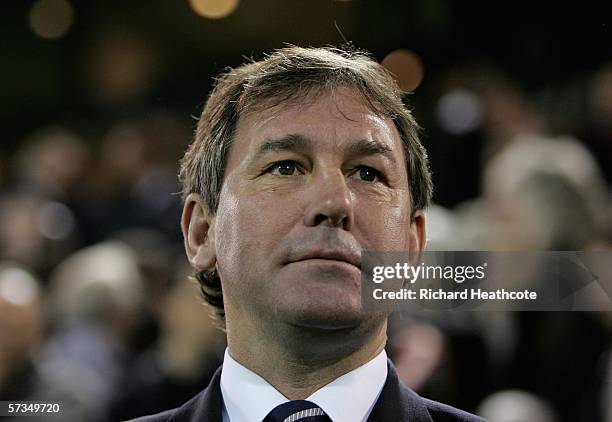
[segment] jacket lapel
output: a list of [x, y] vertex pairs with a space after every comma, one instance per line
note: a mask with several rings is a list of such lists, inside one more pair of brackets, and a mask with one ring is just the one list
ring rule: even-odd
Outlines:
[[387, 378], [380, 395], [368, 419], [369, 422], [384, 422], [388, 421], [409, 422], [433, 422], [433, 421], [422, 398], [405, 386], [400, 382], [393, 364], [388, 359], [388, 373]]
[[168, 420], [168, 422], [222, 422], [222, 398], [220, 386], [221, 368], [220, 366], [214, 374], [208, 386], [200, 393], [188, 402], [176, 410]]

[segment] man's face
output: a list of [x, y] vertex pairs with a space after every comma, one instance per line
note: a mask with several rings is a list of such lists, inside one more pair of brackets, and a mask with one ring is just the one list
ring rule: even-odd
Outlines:
[[364, 250], [412, 250], [422, 247], [424, 220], [421, 215], [411, 224], [410, 192], [402, 144], [392, 121], [374, 114], [354, 91], [343, 89], [305, 105], [286, 105], [241, 117], [227, 163], [218, 209], [212, 223], [217, 270], [221, 279], [228, 324], [269, 319], [299, 326], [323, 328], [347, 328], [374, 317], [361, 311], [361, 286], [360, 260]]

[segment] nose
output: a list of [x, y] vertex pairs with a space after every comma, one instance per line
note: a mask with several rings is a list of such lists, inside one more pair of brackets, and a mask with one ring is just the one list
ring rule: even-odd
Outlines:
[[305, 225], [312, 226], [326, 225], [330, 227], [337, 227], [347, 230], [351, 230], [354, 221], [353, 208], [354, 208], [352, 194], [347, 184], [346, 178], [340, 170], [331, 174], [320, 175], [314, 179], [309, 191], [308, 205], [305, 212]]

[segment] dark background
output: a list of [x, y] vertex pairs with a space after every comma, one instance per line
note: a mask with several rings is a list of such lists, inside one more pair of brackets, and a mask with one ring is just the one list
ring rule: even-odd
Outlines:
[[[28, 26], [28, 14], [33, 1], [5, 1], [0, 32], [2, 47], [2, 65], [0, 72], [2, 83], [1, 121], [3, 130], [2, 146], [10, 154], [27, 134], [44, 125], [61, 122], [95, 139], [115, 118], [141, 114], [150, 109], [173, 109], [184, 115], [198, 115], [212, 83], [212, 78], [226, 67], [239, 65], [245, 56], [259, 58], [265, 52], [285, 44], [310, 45], [342, 44], [345, 39], [369, 51], [380, 60], [397, 48], [410, 49], [419, 55], [424, 65], [424, 79], [409, 100], [419, 121], [424, 128], [423, 138], [430, 151], [436, 186], [436, 201], [449, 207], [479, 194], [479, 155], [483, 140], [473, 133], [459, 140], [439, 132], [432, 110], [451, 71], [475, 65], [484, 65], [507, 76], [546, 113], [554, 114], [555, 128], [583, 132], [589, 81], [594, 72], [612, 59], [612, 29], [607, 21], [571, 22], [550, 16], [537, 23], [524, 23], [524, 9], [486, 3], [434, 0], [425, 2], [391, 1], [372, 2], [319, 0], [306, 2], [274, 0], [242, 2], [231, 16], [214, 21], [195, 14], [186, 1], [169, 2], [165, 1], [99, 2], [82, 0], [73, 2], [74, 20], [70, 30], [59, 40], [47, 40], [37, 37]], [[133, 71], [141, 86], [132, 94], [113, 101], [101, 99], [99, 73], [104, 73], [95, 57], [110, 44], [127, 40], [134, 45], [127, 48], [146, 50], [149, 56], [142, 69]], [[457, 180], [447, 169], [460, 161], [464, 176]], [[609, 157], [597, 156], [604, 168], [610, 168]], [[563, 119], [556, 117], [566, 107]], [[447, 164], [450, 156], [455, 164]], [[122, 53], [116, 52], [119, 62]]]
[[[179, 226], [181, 207], [176, 176], [177, 163], [191, 139], [197, 120], [217, 73], [287, 44], [305, 46], [340, 45], [349, 41], [385, 64], [392, 55], [409, 49], [418, 63], [397, 74], [398, 82], [417, 81], [405, 99], [422, 128], [421, 139], [427, 148], [435, 186], [434, 204], [428, 211], [428, 248], [445, 250], [612, 250], [610, 188], [612, 181], [612, 27], [604, 14], [588, 3], [546, 9], [537, 23], [525, 23], [526, 17], [536, 18], [536, 4], [505, 4], [443, 0], [418, 1], [242, 0], [232, 14], [217, 20], [197, 15], [187, 1], [11, 0], [2, 3], [0, 22], [0, 307], [0, 400], [63, 400], [70, 411], [62, 420], [121, 420], [179, 405], [203, 387], [224, 354], [224, 336], [213, 326], [196, 295], [198, 288], [189, 282]], [[476, 312], [463, 314], [395, 315], [390, 326], [388, 352], [406, 383], [425, 396], [486, 416], [497, 422], [612, 422], [611, 312]], [[72, 18], [66, 30], [56, 38], [43, 37], [34, 21], [53, 27], [67, 7]], [[595, 291], [593, 309], [605, 298]], [[578, 19], [586, 11], [592, 16], [588, 23]], [[526, 272], [520, 284], [534, 275]]]

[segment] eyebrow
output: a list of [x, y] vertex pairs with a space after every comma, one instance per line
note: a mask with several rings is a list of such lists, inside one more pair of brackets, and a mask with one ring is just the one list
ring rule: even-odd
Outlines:
[[301, 135], [292, 134], [281, 138], [267, 140], [260, 145], [256, 153], [256, 159], [270, 152], [291, 151], [302, 151], [312, 148], [312, 141]]
[[[267, 140], [258, 147], [255, 157], [259, 158], [270, 152], [291, 151], [296, 151], [300, 152], [313, 149], [313, 143], [310, 139], [298, 134], [291, 134], [278, 139], [273, 139]], [[353, 156], [364, 156], [381, 155], [394, 163], [397, 161], [390, 147], [377, 141], [371, 140], [361, 139], [351, 143], [348, 148], [348, 152]]]
[[384, 144], [377, 141], [362, 139], [350, 144], [348, 149], [351, 155], [358, 156], [362, 156], [381, 155], [383, 156], [392, 162], [396, 163], [396, 159], [391, 148]]

